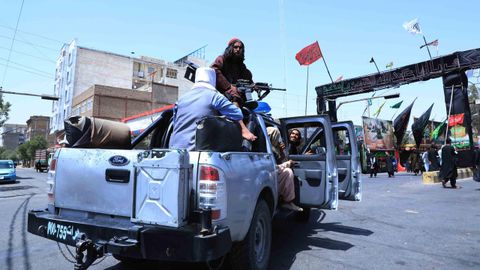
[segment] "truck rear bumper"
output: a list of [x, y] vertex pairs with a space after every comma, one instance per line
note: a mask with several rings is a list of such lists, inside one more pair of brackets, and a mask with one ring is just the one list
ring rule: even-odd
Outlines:
[[207, 235], [200, 234], [197, 225], [183, 228], [170, 228], [159, 226], [130, 224], [130, 226], [114, 221], [97, 221], [85, 219], [80, 220], [74, 219], [65, 219], [45, 211], [32, 210], [28, 214], [28, 232], [49, 239], [75, 247], [78, 240], [90, 239], [97, 246], [103, 248], [103, 252], [134, 258], [153, 260], [197, 262], [213, 260], [225, 255], [232, 248], [229, 228], [220, 228]]

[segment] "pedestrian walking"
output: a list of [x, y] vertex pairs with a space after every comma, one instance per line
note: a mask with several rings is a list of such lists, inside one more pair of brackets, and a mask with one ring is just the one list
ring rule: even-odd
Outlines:
[[422, 160], [417, 150], [416, 149], [410, 154], [409, 161], [411, 165], [411, 169], [414, 173], [416, 175], [420, 173], [421, 175], [423, 165], [422, 164]]
[[475, 151], [474, 168], [474, 174], [473, 179], [478, 182], [480, 182], [480, 147], [477, 146]]
[[425, 171], [430, 171], [429, 169], [430, 163], [428, 157], [428, 151], [424, 151], [426, 152], [423, 152], [421, 156], [422, 156], [422, 160], [424, 167]]
[[387, 152], [385, 152], [386, 156], [386, 167], [389, 179], [391, 177], [394, 177], [394, 157]]
[[437, 171], [440, 169], [439, 160], [439, 156], [435, 143], [432, 143], [431, 146], [430, 150], [428, 152], [428, 161], [430, 165], [429, 166], [430, 171]]
[[446, 144], [442, 148], [442, 152], [441, 156], [442, 160], [442, 163], [439, 175], [440, 179], [442, 179], [442, 186], [446, 189], [446, 183], [450, 182], [451, 188], [457, 188], [456, 181], [457, 176], [456, 157], [457, 153], [455, 149], [451, 144], [451, 139], [447, 137]]
[[367, 165], [368, 165], [370, 173], [370, 177], [371, 179], [373, 175], [375, 177], [377, 176], [378, 168], [378, 164], [377, 159], [375, 156], [375, 154], [369, 152], [368, 155]]

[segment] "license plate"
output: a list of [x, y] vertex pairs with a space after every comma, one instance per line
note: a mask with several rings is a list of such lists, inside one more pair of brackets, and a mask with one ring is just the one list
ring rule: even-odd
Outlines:
[[74, 243], [77, 237], [80, 233], [81, 232], [72, 225], [68, 225], [60, 224], [55, 222], [49, 221], [47, 227], [47, 237], [48, 237], [55, 240], [56, 239], [63, 241], [69, 241], [67, 242], [73, 241]]

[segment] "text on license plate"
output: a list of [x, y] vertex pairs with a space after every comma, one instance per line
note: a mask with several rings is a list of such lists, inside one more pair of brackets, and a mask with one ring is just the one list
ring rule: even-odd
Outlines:
[[49, 236], [62, 240], [70, 240], [70, 238], [74, 241], [75, 241], [79, 233], [80, 233], [78, 229], [75, 230], [73, 225], [64, 225], [49, 221], [48, 223], [47, 230], [47, 236]]

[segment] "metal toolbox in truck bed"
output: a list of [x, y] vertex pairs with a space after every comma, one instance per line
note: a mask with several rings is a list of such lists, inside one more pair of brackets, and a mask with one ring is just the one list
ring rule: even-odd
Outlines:
[[139, 161], [135, 164], [134, 203], [132, 218], [131, 220], [138, 223], [162, 225], [172, 227], [178, 227], [183, 226], [186, 222], [188, 212], [189, 190], [189, 174], [191, 173], [189, 161], [189, 155], [187, 151], [182, 150], [155, 149], [146, 151], [140, 155]]

